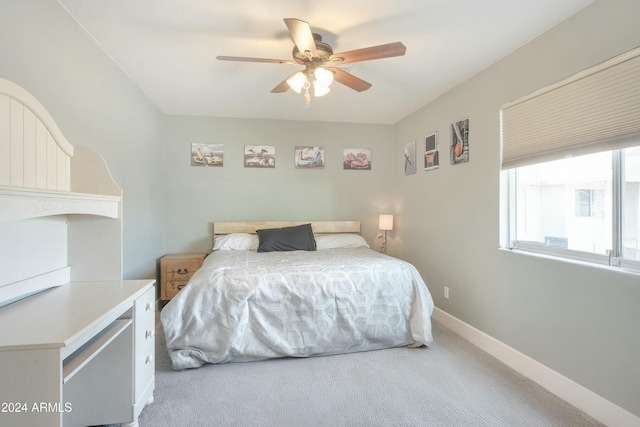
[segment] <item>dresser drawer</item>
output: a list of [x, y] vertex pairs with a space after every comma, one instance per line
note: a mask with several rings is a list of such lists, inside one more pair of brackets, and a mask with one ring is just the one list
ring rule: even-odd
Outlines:
[[137, 400], [142, 392], [146, 389], [150, 381], [154, 378], [155, 368], [155, 346], [153, 342], [151, 342], [146, 346], [139, 350], [137, 349], [135, 353], [135, 369], [134, 392], [135, 399]]
[[138, 337], [142, 329], [150, 326], [153, 328], [155, 324], [155, 287], [152, 287], [141, 296], [135, 300], [134, 306], [135, 328], [134, 334]]
[[155, 289], [153, 288], [135, 301], [134, 312], [135, 319], [134, 324], [135, 353], [137, 355], [150, 345], [152, 348], [155, 340]]
[[148, 319], [136, 320], [135, 327], [135, 347], [136, 351], [140, 351], [151, 344], [153, 346], [155, 339], [155, 316], [153, 316], [153, 319]]
[[141, 394], [147, 387], [154, 375], [155, 367], [155, 288], [151, 288], [135, 301], [134, 307], [134, 402], [137, 401]]

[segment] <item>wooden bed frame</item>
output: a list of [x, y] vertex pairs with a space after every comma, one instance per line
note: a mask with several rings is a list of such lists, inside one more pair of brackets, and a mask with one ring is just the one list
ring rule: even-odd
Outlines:
[[248, 233], [255, 234], [256, 230], [289, 227], [311, 223], [314, 234], [319, 235], [324, 234], [351, 233], [360, 234], [360, 221], [253, 221], [249, 222], [246, 221], [242, 222], [213, 222], [213, 236], [235, 233]]

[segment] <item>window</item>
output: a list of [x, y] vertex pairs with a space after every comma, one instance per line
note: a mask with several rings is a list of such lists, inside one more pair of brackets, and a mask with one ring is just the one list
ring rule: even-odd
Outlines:
[[640, 147], [635, 147], [624, 150], [624, 174], [623, 187], [624, 189], [622, 215], [622, 258], [636, 261], [640, 261]]
[[538, 164], [515, 169], [515, 217], [516, 229], [514, 241], [518, 244], [525, 243], [573, 250], [605, 255], [612, 247], [612, 218], [613, 210], [611, 204], [606, 205], [605, 200], [613, 200], [613, 176], [611, 151]]
[[626, 53], [516, 101], [504, 105], [501, 110], [502, 164], [505, 188], [502, 194], [508, 201], [504, 204], [508, 226], [501, 228], [507, 235], [502, 238], [503, 246], [632, 269], [640, 272], [640, 48]]
[[510, 170], [510, 181], [513, 186], [510, 217], [512, 234], [511, 247], [614, 265], [626, 263], [628, 267], [634, 268], [634, 261], [640, 261], [640, 146], [625, 149], [604, 152], [526, 166]]
[[600, 189], [577, 189], [575, 192], [575, 216], [580, 217], [591, 217], [604, 218], [604, 201], [605, 191]]

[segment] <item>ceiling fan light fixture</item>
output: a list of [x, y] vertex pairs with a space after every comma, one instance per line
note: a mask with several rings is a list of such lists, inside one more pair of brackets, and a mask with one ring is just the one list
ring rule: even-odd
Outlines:
[[320, 97], [325, 95], [329, 93], [330, 92], [330, 88], [331, 87], [320, 84], [316, 81], [315, 83], [314, 81], [314, 94], [316, 97]]
[[331, 71], [321, 67], [317, 67], [314, 72], [315, 83], [324, 86], [328, 87], [333, 81], [334, 77], [333, 73]]
[[293, 76], [288, 79], [287, 78], [287, 83], [291, 89], [295, 91], [297, 93], [301, 93], [301, 91], [307, 81], [307, 79], [305, 75], [301, 72], [296, 72]]
[[294, 43], [291, 60], [227, 56], [217, 56], [217, 60], [285, 64], [299, 64], [305, 67], [304, 71], [297, 72], [284, 80], [271, 90], [272, 93], [284, 93], [290, 88], [300, 95], [303, 88], [305, 100], [308, 106], [310, 102], [309, 89], [313, 83], [315, 96], [322, 96], [328, 93], [335, 76], [337, 82], [359, 92], [367, 90], [373, 85], [340, 68], [335, 68], [335, 64], [350, 64], [363, 61], [401, 56], [405, 55], [406, 47], [400, 42], [388, 43], [334, 54], [333, 49], [330, 45], [322, 41], [322, 36], [316, 33], [312, 33], [309, 23], [295, 18], [285, 18], [284, 22]]

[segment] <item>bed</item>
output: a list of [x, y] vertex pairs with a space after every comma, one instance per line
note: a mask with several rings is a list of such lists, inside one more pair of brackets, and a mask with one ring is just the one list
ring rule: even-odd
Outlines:
[[162, 309], [161, 319], [174, 369], [196, 368], [208, 363], [245, 362], [282, 357], [307, 357], [366, 351], [405, 346], [418, 347], [432, 344], [431, 323], [433, 301], [424, 281], [413, 265], [371, 249], [359, 233], [359, 221], [307, 222], [232, 222], [214, 223], [214, 249], [183, 290]]

